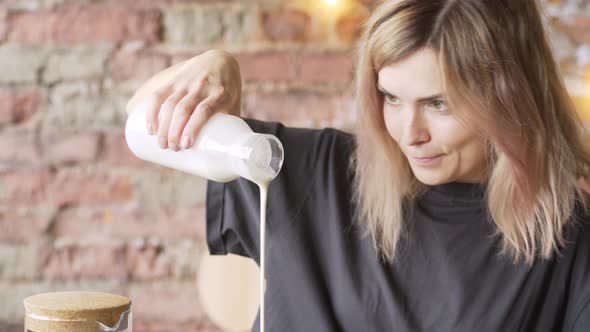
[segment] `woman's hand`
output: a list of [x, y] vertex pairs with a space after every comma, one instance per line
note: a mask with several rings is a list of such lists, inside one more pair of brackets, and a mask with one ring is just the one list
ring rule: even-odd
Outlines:
[[241, 79], [239, 66], [237, 60], [228, 53], [220, 50], [210, 50], [183, 62], [175, 65], [157, 74], [151, 78], [138, 89], [127, 104], [127, 113], [132, 112], [137, 106], [147, 107], [147, 130], [150, 135], [157, 134], [160, 147], [164, 149], [169, 147], [175, 151], [192, 146], [200, 130], [213, 114], [217, 112], [222, 112], [238, 116], [240, 115], [241, 96]]

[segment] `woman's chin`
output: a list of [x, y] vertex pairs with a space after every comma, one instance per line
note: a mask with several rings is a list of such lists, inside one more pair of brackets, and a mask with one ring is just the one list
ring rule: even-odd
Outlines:
[[414, 170], [414, 174], [417, 180], [426, 185], [432, 186], [446, 183], [450, 182], [450, 179], [439, 172], [435, 171]]

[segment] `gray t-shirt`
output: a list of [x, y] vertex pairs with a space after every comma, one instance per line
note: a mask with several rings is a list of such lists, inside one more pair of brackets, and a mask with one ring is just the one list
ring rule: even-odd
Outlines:
[[[267, 216], [266, 327], [268, 332], [401, 331], [469, 332], [500, 331], [560, 331], [575, 332], [590, 331], [590, 217], [577, 217], [567, 230], [569, 242], [558, 257], [548, 261], [538, 261], [531, 267], [512, 264], [509, 258], [498, 255], [499, 238], [493, 236], [496, 226], [489, 222], [482, 185], [453, 182], [435, 186], [417, 202], [410, 222], [409, 237], [402, 243], [399, 261], [393, 264], [380, 261], [362, 227], [353, 223], [352, 176], [349, 163], [354, 149], [354, 136], [334, 129], [321, 130], [288, 128], [276, 123], [247, 120], [254, 131], [276, 135], [284, 145], [286, 159], [281, 174], [270, 184]], [[217, 256], [231, 253], [252, 258], [259, 264], [259, 188], [248, 180], [240, 179], [225, 184], [209, 182], [207, 194], [207, 240], [210, 253]], [[259, 331], [259, 314], [251, 330]]]

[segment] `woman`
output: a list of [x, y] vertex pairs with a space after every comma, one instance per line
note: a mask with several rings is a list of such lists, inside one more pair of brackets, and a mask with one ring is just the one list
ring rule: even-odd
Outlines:
[[[581, 120], [573, 110], [546, 39], [538, 7], [534, 0], [407, 0], [382, 2], [366, 23], [358, 48], [356, 92], [359, 114], [355, 137], [333, 129], [318, 130], [287, 128], [279, 124], [248, 120], [254, 130], [276, 134], [286, 147], [283, 171], [269, 187], [266, 312], [268, 331], [590, 331], [590, 234], [588, 197], [577, 184], [589, 174], [590, 154]], [[210, 51], [157, 75], [139, 90], [129, 103], [128, 110], [144, 99], [152, 106], [148, 119], [163, 148], [176, 150], [190, 146], [206, 119], [217, 110], [239, 115], [239, 69], [235, 60], [223, 51]], [[209, 183], [207, 198], [208, 245], [212, 254], [234, 253], [258, 260], [258, 188], [245, 180], [225, 184]]]

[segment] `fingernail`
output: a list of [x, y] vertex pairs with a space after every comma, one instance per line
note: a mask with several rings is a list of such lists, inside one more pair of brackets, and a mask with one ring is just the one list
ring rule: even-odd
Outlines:
[[170, 146], [173, 151], [177, 151], [179, 150], [178, 146], [174, 143], [170, 142], [172, 143], [169, 143]]
[[162, 149], [166, 149], [167, 147], [167, 138], [163, 136], [160, 136], [159, 139], [159, 144]]
[[153, 127], [151, 123], [148, 123], [147, 126], [148, 133], [149, 135], [153, 135]]
[[190, 145], [190, 137], [188, 136], [184, 136], [182, 140], [181, 144], [184, 149], [187, 149]]

